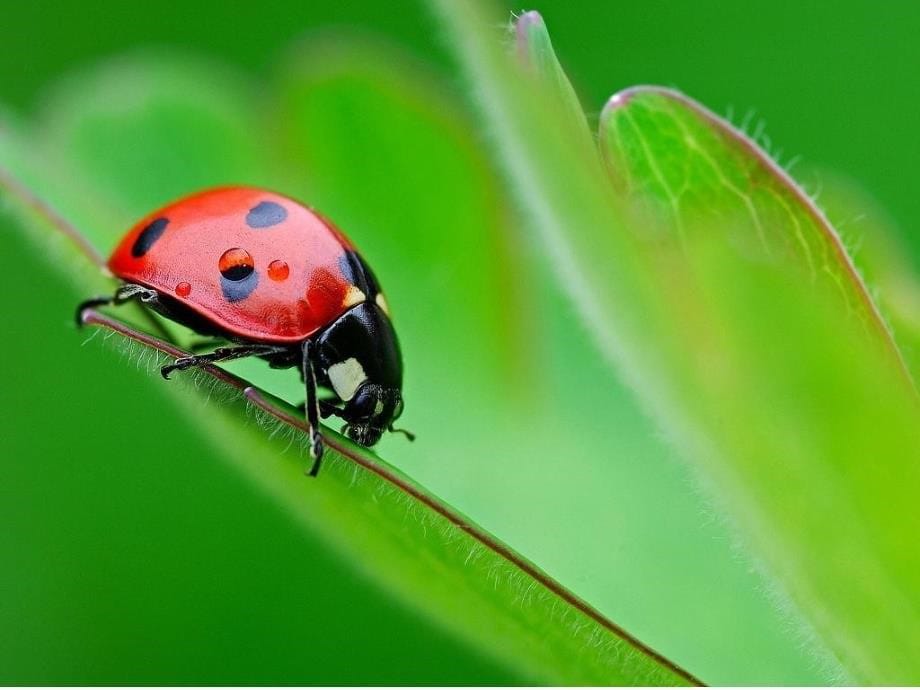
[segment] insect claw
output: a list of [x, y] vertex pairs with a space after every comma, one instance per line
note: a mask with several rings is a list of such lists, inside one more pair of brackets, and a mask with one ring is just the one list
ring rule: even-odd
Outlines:
[[77, 328], [82, 328], [85, 324], [84, 317], [84, 313], [89, 309], [110, 304], [112, 303], [112, 298], [108, 297], [100, 297], [86, 300], [79, 304], [75, 313], [75, 320]]
[[315, 443], [311, 444], [310, 453], [313, 459], [312, 465], [306, 475], [315, 478], [318, 474], [323, 456], [323, 445], [321, 440], [317, 439]]

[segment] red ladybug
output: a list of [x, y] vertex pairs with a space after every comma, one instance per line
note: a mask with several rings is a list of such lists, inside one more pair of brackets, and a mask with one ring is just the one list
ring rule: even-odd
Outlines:
[[[162, 376], [204, 364], [254, 356], [266, 360], [275, 368], [299, 367], [306, 387], [306, 416], [311, 432], [312, 476], [318, 472], [323, 450], [318, 417], [338, 416], [345, 421], [345, 433], [358, 444], [372, 447], [402, 413], [402, 364], [398, 341], [376, 278], [348, 239], [325, 218], [288, 197], [253, 187], [227, 187], [203, 191], [175, 202], [145, 217], [126, 234], [109, 259], [108, 268], [123, 282], [113, 296], [90, 300], [80, 305], [80, 311], [88, 307], [137, 300], [163, 315], [208, 336], [215, 336], [237, 344], [206, 354], [181, 358], [161, 369]], [[317, 396], [317, 385], [329, 389], [335, 396], [327, 401]]]

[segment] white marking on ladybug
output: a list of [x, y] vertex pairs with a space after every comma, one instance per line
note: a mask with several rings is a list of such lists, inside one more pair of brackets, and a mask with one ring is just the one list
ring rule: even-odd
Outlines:
[[342, 362], [334, 364], [329, 367], [327, 373], [333, 388], [338, 396], [344, 401], [349, 401], [354, 395], [359, 386], [367, 380], [367, 377], [362, 366], [358, 360], [354, 358], [350, 358]]
[[390, 315], [388, 305], [384, 296], [382, 293], [378, 293], [375, 300], [377, 304], [384, 313], [388, 316]]
[[384, 407], [384, 405], [383, 401], [379, 400], [377, 400], [375, 404], [374, 414], [379, 416], [383, 411]]
[[366, 299], [366, 295], [356, 286], [350, 285], [344, 299], [343, 306], [347, 308], [363, 303]]

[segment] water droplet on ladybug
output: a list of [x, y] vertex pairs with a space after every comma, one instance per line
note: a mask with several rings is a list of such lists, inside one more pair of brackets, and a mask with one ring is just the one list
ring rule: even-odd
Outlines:
[[273, 260], [268, 266], [268, 274], [269, 278], [275, 281], [283, 281], [287, 279], [290, 271], [287, 263], [281, 260]]
[[222, 276], [228, 280], [233, 281], [242, 281], [252, 274], [254, 270], [254, 264], [252, 256], [246, 250], [239, 248], [231, 248], [224, 252], [219, 259], [218, 267]]
[[175, 289], [176, 294], [180, 297], [186, 297], [190, 294], [191, 290], [191, 285], [187, 282], [180, 282]]

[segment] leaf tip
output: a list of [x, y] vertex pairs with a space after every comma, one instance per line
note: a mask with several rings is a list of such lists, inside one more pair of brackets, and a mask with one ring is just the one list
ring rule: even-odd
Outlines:
[[514, 19], [513, 26], [517, 50], [520, 59], [526, 64], [532, 62], [533, 58], [531, 54], [537, 42], [545, 44], [549, 44], [549, 38], [547, 28], [541, 14], [535, 10], [529, 10]]
[[539, 11], [535, 10], [524, 11], [520, 16], [515, 18], [515, 28], [519, 35], [524, 34], [533, 29], [541, 30], [545, 30], [545, 23]]
[[619, 110], [638, 98], [645, 96], [656, 96], [677, 101], [686, 102], [687, 98], [684, 94], [676, 89], [654, 85], [637, 85], [622, 90], [615, 93], [609, 98], [601, 112], [600, 121], [602, 125]]

